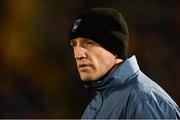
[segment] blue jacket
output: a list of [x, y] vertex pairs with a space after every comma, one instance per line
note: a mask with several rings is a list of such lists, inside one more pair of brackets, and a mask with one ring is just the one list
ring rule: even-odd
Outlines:
[[88, 84], [87, 87], [96, 91], [96, 95], [89, 104], [83, 114], [81, 119], [88, 118], [92, 119], [99, 118], [110, 119], [127, 118], [131, 119], [150, 118], [148, 119], [155, 118], [180, 119], [180, 113], [179, 108], [169, 95], [157, 84], [140, 71], [135, 56], [133, 56], [126, 60], [120, 65], [112, 72], [102, 80], [96, 82], [92, 84]]

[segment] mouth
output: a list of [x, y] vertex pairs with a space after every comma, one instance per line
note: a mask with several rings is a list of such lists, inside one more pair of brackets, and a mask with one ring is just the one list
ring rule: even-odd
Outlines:
[[88, 64], [80, 64], [79, 67], [81, 67], [90, 66]]
[[78, 65], [79, 70], [82, 71], [83, 71], [88, 69], [92, 66], [88, 64], [82, 64]]

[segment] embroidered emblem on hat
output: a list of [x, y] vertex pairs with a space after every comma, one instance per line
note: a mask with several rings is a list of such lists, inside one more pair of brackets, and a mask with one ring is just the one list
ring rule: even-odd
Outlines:
[[72, 32], [75, 32], [80, 24], [80, 23], [82, 20], [83, 19], [79, 19], [75, 20], [75, 22], [73, 24]]

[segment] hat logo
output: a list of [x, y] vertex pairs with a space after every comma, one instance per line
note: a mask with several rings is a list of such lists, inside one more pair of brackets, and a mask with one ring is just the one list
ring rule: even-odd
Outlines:
[[81, 20], [82, 22], [82, 19], [79, 19], [75, 20], [75, 22], [73, 24], [72, 32], [74, 32], [78, 29], [78, 25], [79, 27]]

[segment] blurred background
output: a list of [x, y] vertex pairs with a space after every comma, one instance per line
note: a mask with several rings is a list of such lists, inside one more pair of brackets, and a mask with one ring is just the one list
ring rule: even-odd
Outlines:
[[88, 91], [84, 88], [83, 84], [80, 80], [74, 64], [72, 50], [67, 42], [71, 23], [78, 14], [87, 9], [93, 7], [111, 7], [120, 11], [125, 18], [129, 27], [130, 37], [129, 55], [135, 54], [138, 60], [141, 70], [165, 89], [170, 96], [180, 105], [180, 74], [179, 70], [180, 66], [180, 49], [179, 45], [180, 35], [180, 0], [114, 0], [91, 0], [87, 1], [83, 0], [0, 0], [0, 118], [80, 118], [80, 117], [90, 99]]

